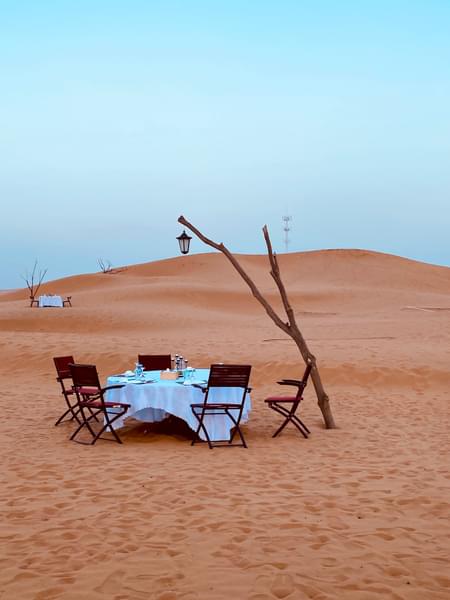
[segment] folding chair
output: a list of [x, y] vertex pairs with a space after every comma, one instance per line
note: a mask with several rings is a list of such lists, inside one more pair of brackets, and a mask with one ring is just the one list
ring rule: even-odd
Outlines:
[[36, 306], [39, 307], [39, 302], [36, 298], [35, 300], [35, 296], [31, 295], [30, 298], [30, 307]]
[[[71, 420], [75, 419], [80, 425], [81, 421], [78, 417], [78, 404], [75, 393], [72, 387], [72, 377], [69, 366], [75, 362], [73, 356], [53, 357], [53, 359], [57, 373], [57, 381], [61, 387], [61, 392], [67, 405], [67, 409], [59, 418], [55, 423], [55, 427], [62, 422], [68, 417], [70, 417], [66, 420]], [[70, 384], [70, 388], [65, 385], [66, 380]]]
[[[86, 444], [94, 444], [99, 438], [114, 441], [109, 438], [101, 438], [103, 432], [109, 429], [117, 443], [123, 443], [112, 425], [115, 421], [126, 413], [130, 405], [125, 403], [117, 402], [106, 402], [104, 396], [105, 392], [111, 389], [117, 389], [125, 386], [122, 385], [115, 385], [102, 388], [99, 381], [96, 365], [69, 364], [69, 368], [72, 376], [73, 385], [77, 398], [79, 411], [80, 423], [78, 427], [71, 436], [70, 439], [79, 443]], [[90, 442], [86, 442], [75, 439], [79, 433], [85, 427], [93, 438]], [[103, 417], [103, 423], [97, 434], [92, 427], [92, 419], [98, 420], [98, 416]]]
[[[192, 446], [197, 442], [203, 442], [199, 435], [202, 430], [210, 449], [214, 447], [242, 446], [248, 448], [240, 427], [240, 423], [247, 394], [251, 392], [251, 388], [248, 385], [251, 369], [251, 365], [235, 365], [213, 364], [210, 368], [209, 378], [206, 387], [195, 385], [204, 392], [204, 401], [201, 403], [191, 404], [191, 409], [198, 422], [198, 426], [191, 444]], [[233, 424], [233, 428], [231, 432], [229, 440], [211, 440], [205, 421], [205, 417], [213, 417], [227, 415]], [[209, 397], [210, 391], [215, 388], [242, 388], [242, 395], [239, 403], [223, 402], [210, 402]], [[242, 443], [233, 444], [233, 440], [237, 432]]]
[[171, 355], [148, 355], [138, 354], [138, 362], [143, 365], [145, 371], [172, 369], [171, 368]]
[[308, 379], [312, 369], [312, 364], [308, 361], [302, 380], [284, 379], [276, 383], [282, 385], [297, 386], [297, 394], [294, 396], [277, 396], [265, 398], [265, 401], [271, 409], [285, 417], [285, 419], [279, 428], [275, 432], [272, 437], [276, 437], [286, 426], [290, 421], [306, 439], [310, 431], [300, 418], [295, 414], [303, 398], [302, 394], [307, 384]]
[[64, 306], [68, 306], [72, 307], [71, 300], [71, 296], [67, 296], [63, 301], [63, 308]]

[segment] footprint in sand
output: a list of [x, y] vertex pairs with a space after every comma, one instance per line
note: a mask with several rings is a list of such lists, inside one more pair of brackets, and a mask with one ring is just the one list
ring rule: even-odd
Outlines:
[[288, 597], [295, 589], [292, 576], [288, 574], [280, 574], [276, 575], [270, 587], [270, 590], [275, 597], [281, 599]]
[[101, 585], [96, 588], [95, 587], [95, 591], [105, 594], [105, 593], [111, 595], [120, 591], [122, 587], [122, 581], [126, 571], [118, 570], [108, 575]]

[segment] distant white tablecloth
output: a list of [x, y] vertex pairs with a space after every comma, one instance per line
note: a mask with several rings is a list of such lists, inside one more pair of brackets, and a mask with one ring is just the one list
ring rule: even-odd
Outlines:
[[[107, 380], [107, 386], [125, 383], [124, 387], [114, 390], [109, 390], [106, 394], [106, 400], [110, 402], [121, 402], [131, 404], [125, 416], [115, 421], [114, 426], [118, 428], [122, 427], [126, 419], [130, 417], [146, 422], [157, 422], [165, 419], [170, 414], [180, 418], [185, 421], [192, 430], [196, 431], [198, 427], [198, 422], [191, 410], [191, 404], [204, 402], [204, 395], [201, 390], [191, 385], [184, 385], [172, 380], [160, 380], [160, 371], [145, 372], [145, 378], [154, 380], [154, 383], [143, 384], [131, 381], [124, 377], [110, 376]], [[207, 415], [204, 422], [212, 441], [228, 439], [233, 426], [232, 422], [227, 415], [211, 416]], [[215, 388], [210, 391], [209, 398], [210, 402], [223, 402], [240, 403], [242, 396], [243, 388]], [[209, 369], [196, 369], [194, 382], [207, 381], [209, 374]], [[247, 394], [244, 406], [241, 422], [247, 422], [251, 406], [250, 394]], [[200, 438], [205, 439], [201, 431]]]
[[63, 301], [61, 296], [41, 295], [39, 298], [39, 307], [63, 307]]

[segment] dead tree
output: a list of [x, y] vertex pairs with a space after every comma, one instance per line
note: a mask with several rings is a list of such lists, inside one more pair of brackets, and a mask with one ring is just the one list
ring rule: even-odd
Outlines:
[[97, 261], [102, 273], [107, 274], [117, 274], [127, 270], [127, 267], [113, 267], [111, 262], [108, 260], [104, 260], [106, 259], [99, 258]]
[[297, 324], [294, 312], [290, 304], [286, 290], [282, 280], [277, 257], [273, 250], [267, 226], [263, 226], [263, 233], [267, 249], [270, 266], [270, 273], [276, 284], [287, 316], [287, 322], [278, 315], [234, 256], [222, 243], [216, 243], [205, 236], [193, 225], [181, 215], [177, 221], [190, 230], [205, 244], [223, 253], [247, 284], [253, 295], [264, 308], [268, 315], [278, 327], [294, 340], [305, 363], [311, 362], [312, 366], [311, 376], [317, 397], [319, 407], [322, 413], [326, 428], [331, 429], [336, 427], [332, 413], [329, 398], [324, 389], [319, 372], [316, 357], [311, 353], [303, 336]]
[[98, 260], [97, 261], [102, 273], [108, 274], [113, 272], [113, 268], [111, 262], [102, 258], [98, 258]]
[[31, 301], [30, 306], [32, 306], [38, 291], [45, 276], [47, 272], [47, 269], [42, 270], [41, 268], [37, 274], [37, 268], [38, 262], [36, 258], [31, 274], [27, 269], [26, 274], [21, 276], [26, 283], [28, 289], [30, 293], [30, 299]]

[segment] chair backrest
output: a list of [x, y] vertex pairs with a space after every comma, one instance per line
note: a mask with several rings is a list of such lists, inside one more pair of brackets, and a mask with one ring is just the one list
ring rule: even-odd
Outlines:
[[75, 389], [84, 387], [89, 388], [96, 388], [100, 390], [101, 386], [98, 375], [97, 369], [95, 365], [78, 364], [70, 364], [69, 367], [73, 381], [73, 385]]
[[250, 376], [251, 369], [251, 365], [237, 365], [215, 364], [211, 364], [207, 387], [236, 387], [247, 388]]
[[303, 377], [298, 388], [297, 395], [297, 397], [301, 397], [305, 388], [306, 388], [308, 380], [309, 377], [312, 369], [312, 363], [308, 362], [305, 369], [303, 376]]
[[67, 379], [72, 377], [70, 370], [69, 365], [75, 363], [73, 356], [63, 356], [61, 357], [55, 357], [53, 358], [57, 373], [59, 379]]
[[304, 374], [302, 380], [303, 385], [304, 383], [304, 387], [306, 387], [307, 383], [309, 377], [313, 366], [311, 362], [308, 362], [306, 366]]
[[162, 370], [171, 369], [171, 355], [148, 355], [138, 354], [138, 362], [143, 365], [144, 369], [148, 371], [155, 370]]

